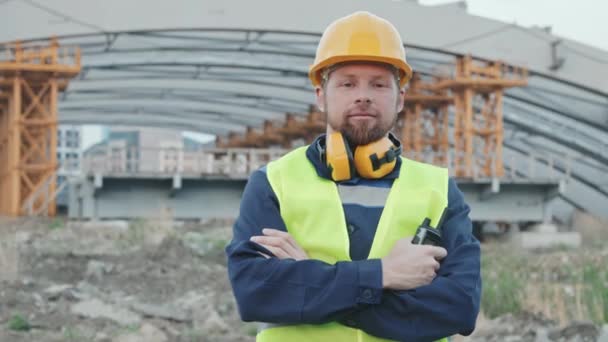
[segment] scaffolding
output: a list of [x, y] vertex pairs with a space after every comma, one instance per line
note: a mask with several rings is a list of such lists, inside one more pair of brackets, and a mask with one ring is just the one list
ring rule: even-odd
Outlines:
[[457, 58], [456, 63], [455, 78], [438, 80], [432, 89], [439, 91], [449, 89], [454, 97], [453, 149], [454, 157], [453, 165], [455, 176], [463, 178], [504, 177], [503, 153], [503, 93], [507, 88], [527, 85], [527, 69], [507, 65], [499, 61], [477, 62], [468, 55]]
[[55, 215], [56, 180], [57, 160], [56, 152], [57, 140], [57, 102], [59, 92], [65, 90], [70, 79], [79, 74], [81, 67], [79, 48], [60, 47], [56, 39], [51, 39], [49, 46], [25, 46], [18, 42], [0, 45], [0, 215], [12, 216], [29, 215]]
[[447, 90], [434, 90], [432, 82], [424, 82], [419, 74], [415, 73], [412, 78], [404, 103], [404, 109], [399, 115], [396, 129], [401, 138], [403, 145], [403, 154], [408, 158], [447, 167], [449, 150], [449, 118], [448, 107], [454, 102], [453, 97], [448, 94]]
[[[527, 85], [527, 70], [506, 65], [499, 61], [477, 62], [470, 55], [456, 58], [454, 76], [433, 75], [430, 82], [424, 82], [419, 74], [415, 74], [410, 84], [398, 125], [404, 145], [404, 155], [410, 158], [450, 168], [455, 176], [461, 178], [499, 178], [504, 176], [503, 153], [503, 122], [502, 111], [504, 90], [507, 88]], [[450, 132], [450, 107], [452, 112], [452, 132]]]

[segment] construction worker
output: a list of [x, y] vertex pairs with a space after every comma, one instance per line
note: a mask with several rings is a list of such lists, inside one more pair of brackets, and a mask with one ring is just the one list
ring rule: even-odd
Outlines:
[[[327, 132], [309, 145], [295, 150], [251, 174], [242, 197], [240, 213], [234, 225], [233, 239], [226, 249], [229, 275], [241, 318], [245, 321], [263, 322], [256, 341], [306, 342], [317, 341], [427, 341], [444, 340], [455, 334], [469, 335], [473, 330], [479, 309], [481, 288], [480, 267], [480, 244], [473, 236], [468, 206], [456, 184], [445, 169], [401, 157], [401, 142], [390, 132], [404, 103], [405, 86], [412, 75], [399, 33], [391, 23], [368, 12], [357, 12], [332, 23], [323, 33], [309, 76], [316, 91], [317, 105], [327, 116]], [[440, 246], [411, 244], [412, 237], [423, 220], [428, 217], [433, 228], [440, 220], [445, 207]]]

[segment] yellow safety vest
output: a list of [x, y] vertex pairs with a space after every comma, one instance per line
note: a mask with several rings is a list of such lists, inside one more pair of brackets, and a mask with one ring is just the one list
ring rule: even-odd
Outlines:
[[[281, 158], [268, 164], [267, 169], [268, 180], [279, 201], [281, 215], [286, 225], [287, 230], [311, 258], [334, 264], [339, 261], [350, 261], [349, 240], [342, 204], [335, 182], [319, 177], [314, 167], [306, 157], [306, 145], [293, 151]], [[368, 258], [382, 258], [388, 254], [398, 239], [414, 235], [417, 228], [425, 217], [429, 217], [433, 226], [437, 223], [447, 203], [448, 174], [446, 169], [402, 158], [400, 174], [395, 180], [387, 198], [376, 232]], [[256, 340], [264, 342], [347, 342], [388, 341], [336, 322], [317, 325], [308, 324], [272, 326], [259, 332]]]

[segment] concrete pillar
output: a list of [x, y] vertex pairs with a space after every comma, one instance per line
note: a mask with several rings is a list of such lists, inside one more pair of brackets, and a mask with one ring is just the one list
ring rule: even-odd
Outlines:
[[543, 204], [543, 222], [544, 224], [548, 224], [552, 222], [553, 211], [552, 209], [554, 200], [550, 199], [547, 199]]

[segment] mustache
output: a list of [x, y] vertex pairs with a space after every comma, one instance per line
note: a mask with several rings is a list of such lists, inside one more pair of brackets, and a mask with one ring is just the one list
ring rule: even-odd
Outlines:
[[356, 106], [352, 108], [348, 109], [343, 113], [347, 117], [364, 114], [376, 117], [381, 115], [381, 113], [380, 112], [369, 105], [364, 105], [366, 106]]

